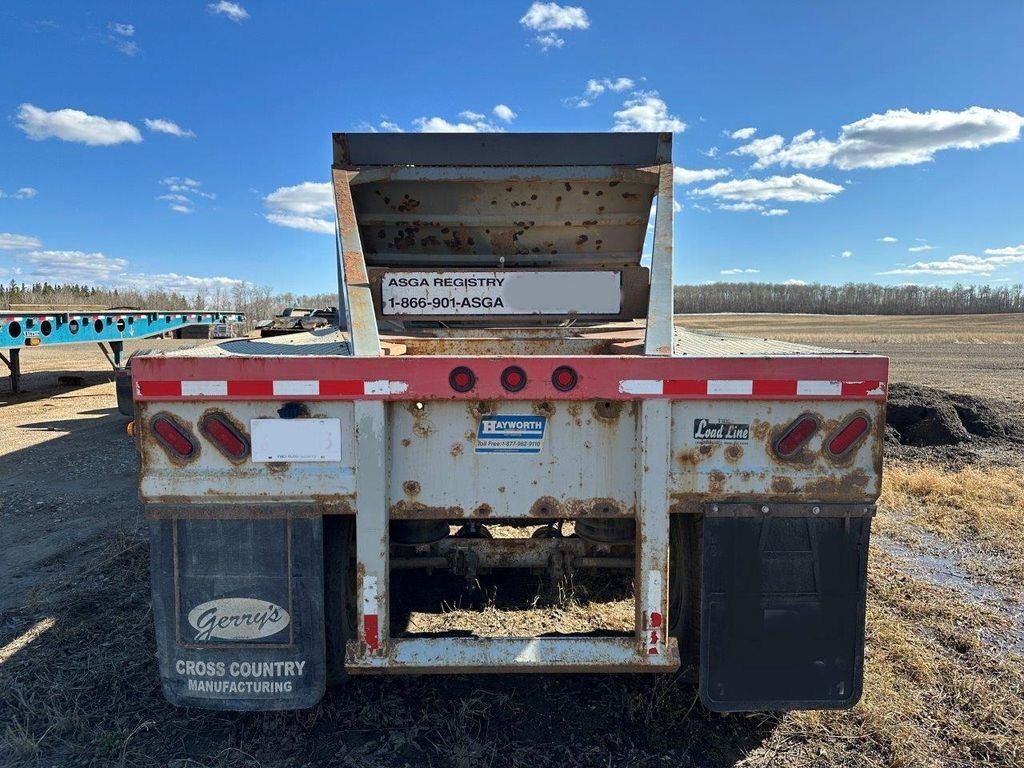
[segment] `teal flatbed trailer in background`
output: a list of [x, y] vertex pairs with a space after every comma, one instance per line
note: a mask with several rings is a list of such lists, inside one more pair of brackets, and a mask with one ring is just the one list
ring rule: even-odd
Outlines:
[[231, 324], [244, 321], [244, 314], [235, 312], [211, 311], [96, 309], [63, 309], [59, 311], [45, 311], [17, 312], [0, 310], [0, 357], [8, 368], [12, 393], [20, 392], [20, 352], [23, 347], [47, 346], [77, 343], [97, 343], [107, 356], [115, 370], [120, 367], [124, 341], [159, 336], [195, 325]]

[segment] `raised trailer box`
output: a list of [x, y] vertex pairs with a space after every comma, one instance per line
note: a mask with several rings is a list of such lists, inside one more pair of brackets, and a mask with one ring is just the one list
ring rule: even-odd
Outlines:
[[[337, 208], [340, 327], [138, 357], [133, 363], [141, 494], [152, 522], [154, 610], [164, 691], [174, 703], [221, 709], [297, 708], [313, 704], [328, 684], [355, 673], [682, 671], [699, 682], [704, 704], [718, 710], [849, 707], [859, 698], [862, 678], [867, 543], [881, 476], [887, 359], [789, 343], [707, 334], [674, 326], [672, 311], [672, 167], [670, 134], [334, 135], [333, 183]], [[597, 578], [611, 595], [607, 623], [590, 627], [568, 617], [514, 629], [518, 608], [496, 603], [497, 612], [469, 612], [469, 627], [449, 609], [496, 572], [520, 573], [559, 586]], [[649, 258], [642, 255], [653, 201], [655, 206]]]

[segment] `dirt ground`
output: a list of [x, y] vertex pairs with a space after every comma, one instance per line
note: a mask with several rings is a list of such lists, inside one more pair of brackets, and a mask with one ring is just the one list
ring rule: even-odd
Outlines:
[[[911, 415], [889, 435], [886, 484], [873, 531], [864, 700], [849, 712], [719, 715], [704, 711], [693, 687], [671, 677], [626, 675], [366, 677], [329, 692], [320, 706], [302, 712], [235, 714], [176, 709], [162, 699], [156, 673], [145, 524], [135, 493], [135, 457], [125, 418], [116, 413], [112, 378], [95, 346], [26, 351], [23, 356], [25, 394], [13, 397], [0, 382], [0, 760], [3, 766], [354, 766], [635, 766], [1024, 765], [1024, 537], [1017, 531], [1024, 499], [1024, 392], [1024, 318], [1017, 316], [950, 318], [786, 318], [730, 315], [680, 318], [689, 327], [786, 338], [889, 354], [893, 381], [915, 385], [899, 392]], [[937, 418], [957, 440], [918, 446], [921, 418]], [[57, 373], [83, 377], [81, 386], [59, 386]], [[979, 427], [978, 402], [999, 428]], [[920, 400], [938, 404], [932, 413], [912, 416]], [[946, 393], [978, 399], [967, 411]]]

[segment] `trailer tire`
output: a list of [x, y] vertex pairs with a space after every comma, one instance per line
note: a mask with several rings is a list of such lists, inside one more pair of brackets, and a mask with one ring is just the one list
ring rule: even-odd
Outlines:
[[703, 538], [703, 515], [682, 513], [670, 515], [669, 613], [670, 617], [669, 634], [678, 640], [680, 655], [680, 680], [696, 684], [699, 680], [700, 658], [700, 644]]
[[355, 586], [355, 573], [352, 557], [354, 552], [355, 534], [354, 517], [343, 515], [328, 515], [323, 518], [325, 649], [326, 654], [327, 686], [337, 686], [343, 684], [348, 677], [344, 664], [347, 641], [356, 637]]

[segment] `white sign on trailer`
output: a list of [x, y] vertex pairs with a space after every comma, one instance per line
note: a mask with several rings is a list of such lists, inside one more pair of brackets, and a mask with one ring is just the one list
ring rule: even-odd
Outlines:
[[490, 271], [425, 272], [387, 272], [381, 280], [382, 315], [506, 315], [553, 314], [617, 315], [621, 308], [621, 273], [614, 272], [494, 270]]

